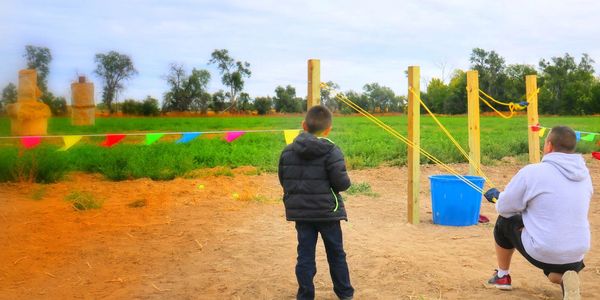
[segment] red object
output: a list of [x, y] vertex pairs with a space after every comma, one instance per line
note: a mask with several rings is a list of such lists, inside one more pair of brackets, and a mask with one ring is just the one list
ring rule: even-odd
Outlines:
[[39, 145], [41, 141], [41, 137], [37, 136], [29, 136], [27, 137], [22, 137], [21, 139], [21, 143], [26, 149], [30, 149], [34, 148]]
[[107, 147], [111, 147], [116, 144], [118, 143], [126, 137], [126, 135], [124, 134], [108, 134], [107, 133], [106, 138], [102, 143], [101, 146]]
[[499, 289], [504, 290], [510, 290], [512, 289], [511, 282], [511, 278], [509, 274], [506, 275], [502, 277], [498, 277], [497, 272], [496, 272], [492, 278], [488, 282], [488, 284], [492, 285]]
[[539, 124], [531, 126], [531, 130], [534, 132], [538, 132], [541, 128]]
[[600, 160], [600, 152], [592, 152], [592, 155], [595, 159]]
[[481, 223], [489, 223], [489, 218], [483, 215], [479, 215], [479, 217], [478, 222]]

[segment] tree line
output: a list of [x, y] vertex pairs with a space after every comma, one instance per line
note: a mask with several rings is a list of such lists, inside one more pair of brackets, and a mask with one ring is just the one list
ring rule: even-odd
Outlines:
[[[227, 49], [217, 49], [212, 52], [208, 63], [217, 67], [224, 89], [211, 93], [207, 89], [212, 77], [208, 70], [193, 68], [189, 72], [183, 64], [170, 64], [164, 78], [169, 89], [163, 94], [162, 104], [158, 99], [149, 96], [142, 100], [126, 99], [118, 107], [115, 103], [118, 95], [125, 88], [127, 81], [138, 74], [130, 56], [114, 51], [95, 54], [94, 59], [96, 66], [94, 72], [102, 81], [102, 97], [100, 106], [113, 113], [118, 110], [126, 114], [139, 115], [157, 115], [168, 112], [196, 112], [204, 114], [210, 110], [216, 112], [246, 112], [255, 111], [259, 114], [267, 114], [273, 111], [284, 113], [300, 113], [306, 110], [306, 98], [296, 96], [296, 88], [290, 85], [275, 87], [274, 96], [252, 97], [244, 91], [245, 81], [252, 76], [249, 63], [234, 59]], [[539, 98], [539, 111], [543, 114], [578, 115], [600, 113], [600, 79], [596, 77], [592, 58], [585, 54], [578, 61], [568, 53], [561, 57], [553, 57], [549, 60], [540, 59], [537, 67], [526, 64], [507, 64], [504, 58], [494, 51], [474, 48], [470, 56], [471, 69], [479, 71], [479, 88], [497, 99], [507, 102], [526, 101], [524, 76], [534, 74], [538, 76]], [[428, 81], [420, 96], [433, 112], [445, 114], [463, 114], [467, 111], [466, 72], [459, 69], [453, 72], [447, 83], [444, 79], [434, 78]], [[361, 91], [348, 90], [344, 94], [362, 108], [371, 112], [404, 112], [407, 100], [405, 95], [395, 95], [392, 89], [374, 82], [365, 84]], [[64, 97], [56, 97], [48, 90], [47, 82], [52, 56], [49, 48], [26, 45], [24, 56], [28, 67], [38, 70], [38, 83], [43, 94], [40, 100], [49, 105], [54, 115], [66, 114], [67, 104]], [[346, 114], [355, 112], [324, 89], [321, 93], [321, 102], [335, 112]], [[3, 89], [0, 104], [0, 111], [8, 104], [17, 101], [17, 88], [12, 82]], [[328, 85], [337, 91], [341, 86], [329, 80]], [[482, 111], [491, 110], [482, 105]]]
[[[505, 102], [519, 102], [528, 100], [525, 94], [525, 75], [537, 75], [539, 92], [538, 97], [538, 109], [541, 114], [576, 115], [596, 114], [600, 113], [600, 79], [596, 76], [593, 66], [594, 61], [588, 54], [582, 54], [579, 60], [567, 53], [558, 57], [553, 57], [549, 60], [540, 59], [537, 66], [525, 64], [507, 64], [504, 58], [494, 51], [489, 51], [479, 48], [474, 48], [470, 56], [471, 69], [479, 72], [479, 88], [496, 99]], [[455, 70], [448, 83], [438, 78], [431, 79], [427, 84], [426, 90], [421, 93], [421, 97], [433, 112], [445, 114], [461, 114], [467, 112], [466, 79], [466, 72], [462, 70]], [[482, 104], [481, 110], [488, 111], [492, 110]]]

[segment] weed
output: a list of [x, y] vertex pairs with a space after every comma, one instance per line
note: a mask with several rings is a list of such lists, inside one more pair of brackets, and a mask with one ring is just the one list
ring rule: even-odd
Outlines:
[[92, 209], [96, 209], [101, 208], [103, 204], [102, 200], [96, 198], [93, 194], [89, 192], [79, 191], [74, 191], [65, 197], [65, 200], [71, 202], [74, 209], [81, 211]]
[[361, 182], [361, 183], [352, 184], [351, 187], [345, 192], [349, 195], [363, 195], [371, 197], [379, 197], [379, 194], [373, 192], [371, 187], [369, 183], [365, 182]]
[[42, 200], [46, 193], [46, 189], [45, 187], [41, 187], [33, 191], [31, 195], [31, 199], [37, 201]]

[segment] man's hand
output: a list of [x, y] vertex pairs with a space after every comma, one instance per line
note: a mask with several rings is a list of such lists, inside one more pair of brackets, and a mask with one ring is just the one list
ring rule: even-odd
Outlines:
[[484, 196], [488, 201], [492, 203], [496, 203], [499, 197], [500, 192], [495, 188], [490, 188], [484, 195]]

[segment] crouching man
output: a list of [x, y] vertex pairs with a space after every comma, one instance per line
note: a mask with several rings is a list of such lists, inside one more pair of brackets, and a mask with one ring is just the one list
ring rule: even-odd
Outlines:
[[590, 174], [581, 155], [575, 153], [576, 133], [568, 127], [556, 126], [549, 133], [544, 145], [544, 156], [541, 163], [528, 165], [519, 171], [511, 180], [502, 193], [492, 188], [483, 195], [490, 201], [496, 203], [496, 209], [499, 214], [494, 230], [494, 234], [498, 268], [488, 283], [500, 289], [507, 290], [512, 289], [509, 271], [512, 255], [516, 249], [532, 264], [543, 271], [550, 281], [562, 286], [564, 299], [580, 299], [578, 274], [585, 266], [583, 260], [585, 253], [590, 249], [590, 230], [588, 220], [588, 212], [593, 190]]

